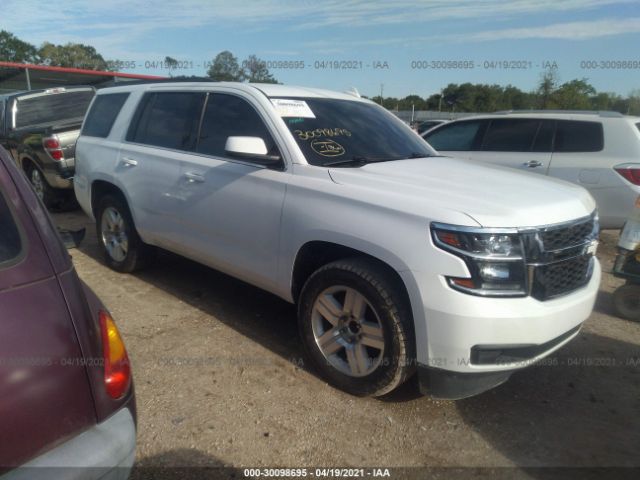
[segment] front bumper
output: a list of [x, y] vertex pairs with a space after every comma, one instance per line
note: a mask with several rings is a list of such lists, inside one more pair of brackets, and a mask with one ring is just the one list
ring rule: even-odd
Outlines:
[[[417, 346], [417, 364], [423, 372], [431, 371], [460, 374], [454, 377], [458, 380], [477, 374], [491, 379], [485, 390], [505, 381], [512, 372], [535, 362], [561, 347], [575, 336], [579, 327], [591, 314], [600, 283], [601, 273], [599, 262], [595, 259], [592, 277], [588, 284], [567, 295], [545, 301], [539, 301], [531, 297], [517, 298], [483, 298], [455, 291], [448, 286], [444, 278], [427, 272], [402, 272], [412, 302]], [[491, 362], [491, 355], [496, 353], [495, 362]], [[503, 347], [507, 355], [498, 354]], [[429, 382], [424, 381], [425, 388], [429, 388]], [[499, 372], [503, 375], [485, 375]]]
[[136, 432], [134, 417], [128, 408], [123, 408], [108, 419], [51, 450], [0, 477], [1, 480], [43, 480], [53, 478], [68, 480], [126, 480], [129, 476], [135, 458]]

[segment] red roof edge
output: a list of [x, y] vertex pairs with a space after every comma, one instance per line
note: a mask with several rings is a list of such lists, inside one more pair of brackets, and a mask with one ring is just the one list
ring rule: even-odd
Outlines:
[[106, 76], [136, 79], [164, 79], [168, 77], [150, 75], [134, 74], [83, 69], [64, 67], [59, 67], [11, 62], [0, 61], [0, 67], [6, 67], [24, 69], [40, 70], [53, 72], [74, 73], [97, 76]]

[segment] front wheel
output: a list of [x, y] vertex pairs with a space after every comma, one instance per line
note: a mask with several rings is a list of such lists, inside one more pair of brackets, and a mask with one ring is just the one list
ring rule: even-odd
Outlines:
[[360, 396], [381, 396], [393, 390], [405, 381], [414, 371], [415, 345], [411, 313], [404, 295], [385, 267], [367, 259], [355, 258], [333, 262], [319, 269], [306, 282], [301, 293], [298, 310], [299, 327], [305, 350], [319, 372], [330, 384], [349, 393]]
[[640, 321], [640, 285], [629, 283], [620, 287], [614, 292], [613, 297], [614, 308], [617, 315], [625, 319], [636, 321]]
[[130, 212], [126, 202], [120, 195], [107, 195], [99, 200], [96, 218], [97, 236], [107, 265], [114, 270], [125, 273], [132, 272], [148, 264], [152, 257], [154, 252], [153, 248], [142, 241], [137, 232]]

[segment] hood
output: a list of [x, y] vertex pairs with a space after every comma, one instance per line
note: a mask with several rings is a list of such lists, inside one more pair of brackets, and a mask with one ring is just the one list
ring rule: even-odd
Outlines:
[[[441, 209], [449, 211], [453, 210], [468, 215], [483, 227], [520, 227], [548, 225], [572, 220], [592, 214], [596, 206], [594, 200], [583, 187], [537, 174], [522, 172], [509, 168], [478, 164], [472, 161], [439, 156], [434, 157], [374, 163], [358, 168], [330, 168], [329, 173], [334, 182], [343, 185], [371, 189], [378, 195], [388, 194], [396, 203], [402, 198], [403, 207], [412, 211], [422, 208], [429, 212]], [[447, 222], [446, 219], [431, 218], [431, 220]]]

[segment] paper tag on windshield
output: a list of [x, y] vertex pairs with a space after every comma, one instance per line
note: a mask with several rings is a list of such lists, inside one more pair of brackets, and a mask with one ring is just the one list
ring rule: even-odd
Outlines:
[[315, 118], [315, 116], [305, 101], [289, 99], [271, 99], [272, 103], [281, 117]]

